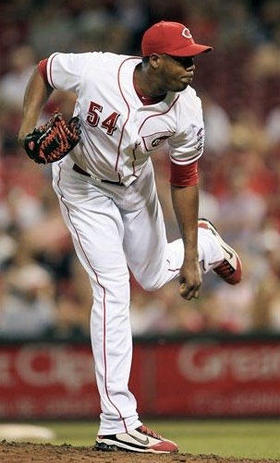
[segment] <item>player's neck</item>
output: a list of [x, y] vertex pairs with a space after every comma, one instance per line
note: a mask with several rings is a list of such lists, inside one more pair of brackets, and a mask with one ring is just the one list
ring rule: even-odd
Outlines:
[[162, 89], [156, 79], [151, 76], [148, 69], [144, 69], [142, 65], [137, 65], [134, 71], [134, 80], [137, 87], [140, 90], [141, 94], [150, 98], [160, 98], [164, 99], [167, 92]]

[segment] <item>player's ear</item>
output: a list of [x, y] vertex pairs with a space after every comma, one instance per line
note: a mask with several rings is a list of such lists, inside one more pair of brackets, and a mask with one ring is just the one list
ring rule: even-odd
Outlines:
[[149, 59], [149, 63], [150, 65], [153, 69], [157, 69], [159, 67], [160, 61], [160, 55], [156, 54], [155, 52], [154, 54], [150, 55]]

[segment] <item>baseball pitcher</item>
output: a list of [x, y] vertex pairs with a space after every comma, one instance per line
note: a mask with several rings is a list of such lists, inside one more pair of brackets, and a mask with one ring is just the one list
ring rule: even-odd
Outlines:
[[[129, 269], [143, 288], [149, 291], [157, 289], [174, 278], [179, 278], [179, 293], [187, 300], [198, 297], [201, 284], [201, 274], [212, 270], [227, 283], [234, 285], [241, 280], [241, 261], [236, 252], [224, 242], [213, 225], [205, 219], [198, 219], [198, 162], [203, 153], [204, 131], [201, 102], [191, 85], [195, 70], [194, 57], [210, 51], [211, 47], [196, 43], [187, 27], [177, 22], [162, 21], [147, 29], [142, 38], [142, 57], [99, 52], [74, 54], [56, 52], [39, 63], [26, 89], [22, 124], [19, 133], [19, 139], [30, 158], [39, 163], [52, 163], [53, 187], [58, 197], [63, 217], [70, 231], [78, 258], [88, 273], [94, 296], [91, 319], [91, 336], [97, 383], [101, 401], [100, 426], [95, 447], [100, 450], [128, 450], [134, 452], [169, 453], [177, 451], [177, 445], [144, 426], [137, 414], [136, 400], [128, 388], [132, 354], [132, 339], [129, 318], [130, 287], [129, 282]], [[168, 146], [170, 162], [170, 180], [173, 205], [181, 231], [181, 238], [168, 244], [163, 217], [156, 190], [151, 156], [163, 143]], [[68, 122], [57, 112], [45, 126], [36, 128], [41, 109], [54, 89], [75, 92], [77, 99], [72, 119]]]

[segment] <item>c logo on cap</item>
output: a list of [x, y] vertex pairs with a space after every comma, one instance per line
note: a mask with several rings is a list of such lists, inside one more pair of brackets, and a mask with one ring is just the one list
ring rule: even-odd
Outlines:
[[189, 39], [190, 38], [192, 38], [192, 36], [189, 29], [185, 27], [182, 32], [182, 36]]

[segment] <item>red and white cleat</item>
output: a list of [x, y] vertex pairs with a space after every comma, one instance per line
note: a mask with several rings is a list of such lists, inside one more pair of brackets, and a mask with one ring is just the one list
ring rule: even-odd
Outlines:
[[229, 246], [221, 237], [212, 223], [206, 219], [198, 219], [198, 227], [207, 229], [212, 232], [212, 233], [217, 240], [222, 249], [224, 255], [224, 259], [215, 267], [214, 266], [213, 271], [225, 281], [229, 284], [233, 285], [237, 284], [241, 281], [242, 273], [242, 267], [241, 260], [236, 251]]
[[160, 454], [177, 452], [178, 448], [175, 443], [166, 439], [143, 425], [136, 429], [128, 432], [111, 435], [97, 436], [96, 441], [95, 449], [102, 451], [127, 451], [145, 453], [155, 453]]

